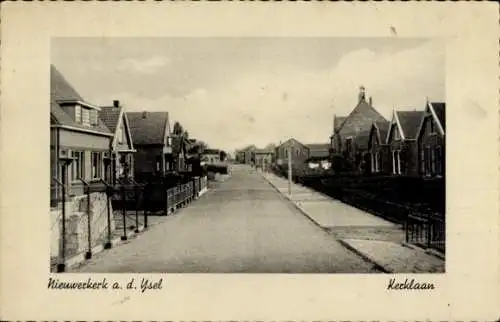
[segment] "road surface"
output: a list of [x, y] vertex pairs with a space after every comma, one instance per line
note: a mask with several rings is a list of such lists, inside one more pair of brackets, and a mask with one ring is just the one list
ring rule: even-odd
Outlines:
[[232, 170], [232, 175], [227, 180], [211, 184], [212, 188], [199, 199], [127, 243], [95, 255], [90, 261], [69, 272], [116, 273], [370, 273], [377, 272], [372, 265], [345, 248], [332, 237], [309, 220], [273, 189], [260, 173], [252, 171], [246, 166], [235, 166]]

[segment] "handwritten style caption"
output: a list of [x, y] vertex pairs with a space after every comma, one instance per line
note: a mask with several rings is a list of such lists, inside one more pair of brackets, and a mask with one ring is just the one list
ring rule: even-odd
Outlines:
[[115, 281], [110, 281], [105, 277], [101, 279], [87, 278], [86, 280], [74, 281], [67, 281], [50, 277], [48, 281], [48, 289], [60, 290], [64, 290], [68, 289], [73, 290], [136, 290], [142, 293], [149, 291], [161, 290], [163, 287], [163, 277], [156, 280], [145, 278], [132, 278], [126, 283]]

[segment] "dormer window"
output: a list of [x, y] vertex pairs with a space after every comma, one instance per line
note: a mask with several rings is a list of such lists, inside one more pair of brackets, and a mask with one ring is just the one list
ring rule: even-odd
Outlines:
[[86, 108], [83, 108], [82, 111], [82, 124], [87, 125], [87, 126], [90, 125], [90, 110]]
[[89, 110], [89, 113], [90, 125], [95, 126], [98, 124], [98, 111], [96, 110]]
[[80, 105], [76, 105], [75, 108], [75, 122], [78, 123], [82, 123], [82, 111], [81, 111], [82, 109]]

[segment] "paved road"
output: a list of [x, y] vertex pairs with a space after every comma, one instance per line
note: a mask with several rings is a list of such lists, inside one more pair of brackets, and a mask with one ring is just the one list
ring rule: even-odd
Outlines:
[[216, 183], [210, 191], [184, 209], [125, 244], [94, 256], [92, 260], [83, 266], [72, 270], [72, 272], [175, 273], [360, 273], [377, 272], [374, 268], [359, 257], [345, 248], [329, 235], [310, 221], [274, 190], [261, 174], [253, 172], [246, 167], [236, 166], [232, 171], [232, 176], [225, 181]]

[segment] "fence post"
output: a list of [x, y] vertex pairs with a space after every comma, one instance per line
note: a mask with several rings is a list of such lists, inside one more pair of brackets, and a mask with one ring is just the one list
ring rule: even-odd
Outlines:
[[[144, 229], [147, 229], [148, 227], [148, 213], [146, 209], [146, 205], [143, 205], [144, 225]], [[141, 188], [142, 191], [141, 196], [141, 204], [144, 204], [146, 189], [146, 185], [142, 185]]]
[[136, 222], [135, 233], [139, 233], [139, 201], [140, 203], [139, 196], [139, 189], [138, 185], [135, 186], [136, 202], [136, 217], [135, 215]]
[[[62, 234], [61, 257], [61, 261], [57, 266], [57, 272], [64, 272], [66, 264], [65, 265], [66, 259], [65, 260], [66, 254], [66, 187], [64, 183], [60, 186], [62, 186]], [[64, 166], [62, 168], [62, 177], [66, 179], [66, 170]]]
[[121, 239], [122, 241], [127, 240], [126, 225], [126, 200], [125, 185], [122, 185], [121, 188], [122, 202], [122, 207], [123, 225], [123, 234], [121, 237]]
[[86, 185], [87, 203], [87, 215], [88, 219], [87, 223], [88, 233], [88, 250], [85, 255], [85, 259], [89, 259], [92, 258], [92, 242], [91, 229], [92, 231], [91, 223], [92, 219], [91, 218], [91, 211], [90, 206], [91, 208], [90, 195], [90, 187], [87, 183]]
[[432, 237], [431, 234], [431, 218], [430, 211], [427, 211], [427, 243], [427, 247], [430, 248], [432, 243], [431, 242]]
[[110, 199], [111, 193], [111, 189], [108, 185], [107, 187], [107, 194], [106, 192], [107, 198], [107, 241], [104, 246], [104, 249], [110, 249], [112, 246], [112, 241], [111, 243], [112, 238], [111, 225], [111, 217], [110, 204], [111, 200]]

